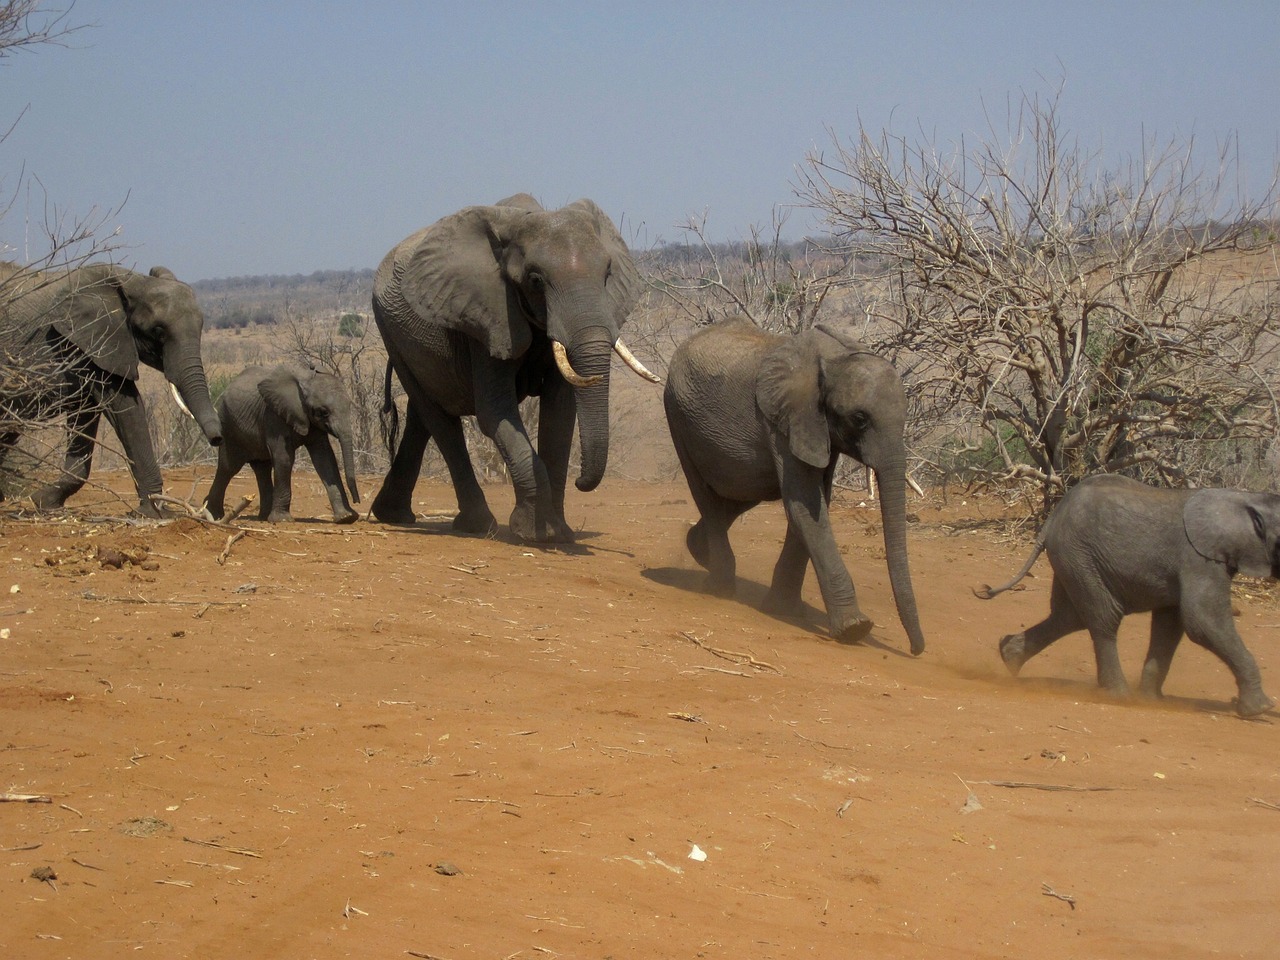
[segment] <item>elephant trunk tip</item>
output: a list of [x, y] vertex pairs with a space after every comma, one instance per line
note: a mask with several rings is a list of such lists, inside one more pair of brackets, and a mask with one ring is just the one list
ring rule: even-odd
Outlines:
[[582, 492], [589, 492], [595, 489], [601, 481], [602, 477], [589, 477], [579, 476], [575, 481], [575, 485], [578, 490]]

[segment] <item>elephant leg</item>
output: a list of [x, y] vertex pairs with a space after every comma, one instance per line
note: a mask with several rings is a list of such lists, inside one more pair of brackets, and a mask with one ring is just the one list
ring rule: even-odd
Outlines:
[[572, 532], [561, 519], [557, 526], [551, 481], [546, 466], [537, 454], [520, 418], [514, 366], [511, 362], [494, 360], [478, 346], [472, 352], [476, 417], [482, 433], [494, 441], [508, 469], [515, 491], [515, 505], [508, 521], [512, 534], [521, 540], [533, 542], [572, 542]]
[[[800, 531], [789, 519], [782, 549], [774, 569], [770, 591], [766, 598], [764, 610], [771, 613], [793, 613], [801, 607], [801, 594], [810, 559], [807, 546]], [[834, 474], [834, 465], [828, 467], [823, 476], [824, 490], [824, 500], [829, 510]]]
[[1051, 591], [1049, 615], [1043, 620], [1020, 633], [1003, 637], [998, 645], [1001, 658], [1012, 675], [1017, 676], [1024, 664], [1060, 638], [1085, 627], [1063, 585], [1055, 576]]
[[218, 449], [218, 459], [214, 477], [205, 500], [205, 506], [212, 518], [220, 521], [225, 515], [225, 494], [230, 481], [244, 465], [243, 461], [237, 461], [230, 452], [228, 443], [224, 443]]
[[1255, 660], [1236, 630], [1231, 612], [1229, 581], [1224, 576], [1221, 582], [1183, 584], [1181, 614], [1188, 637], [1214, 654], [1228, 666], [1237, 682], [1238, 694], [1235, 705], [1238, 715], [1245, 717], [1256, 716], [1274, 707], [1276, 703], [1263, 690], [1260, 671]]
[[736, 589], [736, 560], [727, 534], [735, 519], [756, 504], [727, 500], [716, 493], [698, 472], [675, 428], [672, 432], [674, 444], [694, 502], [701, 517], [687, 532], [686, 543], [691, 555], [698, 564], [708, 571], [707, 591], [718, 596], [733, 596]]
[[1117, 625], [1114, 629], [1090, 627], [1090, 633], [1096, 661], [1098, 686], [1108, 693], [1117, 696], [1127, 696], [1131, 691], [1124, 675], [1118, 652]]
[[1149, 645], [1140, 680], [1140, 692], [1145, 696], [1157, 698], [1162, 697], [1162, 687], [1170, 668], [1172, 660], [1184, 632], [1180, 611], [1175, 607], [1167, 607], [1153, 610], [1152, 615]]
[[259, 507], [258, 520], [267, 521], [274, 506], [274, 482], [271, 462], [264, 460], [250, 462], [250, 466], [255, 476], [259, 498]]
[[[782, 457], [781, 490], [789, 528], [794, 527], [813, 565], [827, 611], [831, 633], [841, 642], [858, 643], [869, 634], [875, 624], [860, 610], [854, 585], [841, 556], [830, 525], [826, 471], [801, 462], [788, 454]], [[793, 564], [799, 549], [792, 546], [792, 553], [784, 559]], [[784, 579], [795, 576], [784, 571]]]
[[328, 437], [316, 430], [308, 439], [306, 444], [314, 467], [321, 480], [327, 494], [336, 523], [343, 524], [353, 523], [358, 519], [358, 515], [351, 507], [343, 487], [338, 464]]
[[32, 499], [39, 510], [61, 509], [68, 498], [80, 490], [87, 480], [90, 472], [101, 412], [97, 405], [70, 413], [67, 420], [68, 444], [62, 474], [54, 481], [42, 487], [33, 494]]
[[371, 506], [373, 516], [384, 523], [411, 524], [415, 522], [416, 516], [412, 508], [412, 495], [420, 470], [422, 461], [430, 435], [418, 410], [418, 405], [411, 396], [406, 407], [405, 428], [391, 465], [380, 489]]
[[158, 517], [166, 514], [151, 499], [152, 495], [160, 494], [164, 488], [150, 434], [150, 424], [136, 384], [127, 380], [120, 388], [107, 399], [106, 415], [116, 433], [129, 460], [139, 502], [139, 510], [145, 516]]
[[764, 605], [765, 613], [792, 614], [800, 608], [803, 583], [808, 569], [809, 555], [803, 539], [798, 530], [788, 521], [783, 547], [774, 568], [771, 586]]
[[538, 430], [538, 455], [545, 467], [550, 485], [550, 514], [547, 520], [559, 539], [570, 543], [574, 539], [572, 531], [564, 517], [564, 505], [569, 463], [576, 413], [576, 402], [573, 388], [561, 378], [548, 377], [540, 400]]
[[490, 536], [497, 532], [497, 522], [488, 504], [474, 471], [460, 419], [440, 412], [437, 418], [433, 413], [430, 430], [444, 459], [454, 488], [459, 511], [452, 524], [454, 530], [460, 533], [484, 536]]
[[267, 446], [271, 459], [271, 466], [273, 477], [271, 505], [266, 517], [269, 522], [288, 522], [294, 520], [291, 514], [292, 484], [292, 472], [295, 456], [295, 449], [285, 438], [268, 436]]

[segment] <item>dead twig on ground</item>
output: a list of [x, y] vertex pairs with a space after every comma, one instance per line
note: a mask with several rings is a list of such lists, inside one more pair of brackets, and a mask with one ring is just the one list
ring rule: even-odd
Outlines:
[[1280, 811], [1280, 804], [1276, 804], [1262, 799], [1261, 798], [1251, 797], [1250, 802], [1268, 809]]
[[216, 561], [218, 565], [225, 565], [230, 553], [232, 546], [239, 540], [245, 537], [248, 531], [244, 530], [240, 530], [228, 537], [223, 549], [217, 557]]
[[262, 859], [262, 855], [249, 849], [238, 848], [212, 841], [207, 841], [184, 836], [182, 841], [223, 850], [228, 852], [253, 858]]
[[1055, 890], [1047, 883], [1042, 883], [1042, 891], [1043, 895], [1061, 900], [1069, 904], [1072, 910], [1075, 910], [1076, 899], [1070, 895], [1060, 893]]
[[1007, 788], [1020, 789], [1032, 789], [1055, 792], [1104, 792], [1117, 790], [1121, 788], [1106, 786], [1083, 786], [1015, 781], [993, 780], [975, 780], [962, 782], [975, 783]]
[[52, 803], [52, 798], [44, 795], [35, 795], [12, 793], [2, 793], [0, 796], [0, 802], [50, 803]]
[[726, 650], [710, 646], [690, 631], [681, 631], [680, 635], [700, 648], [713, 655], [733, 662], [749, 666], [758, 670], [768, 670], [781, 674], [781, 670], [770, 663], [756, 659], [753, 654]]
[[115, 597], [100, 595], [91, 590], [84, 590], [81, 595], [83, 599], [100, 602], [108, 602], [143, 605], [165, 605], [198, 606], [208, 607], [213, 605], [236, 606], [243, 606], [243, 601], [203, 601], [170, 599], [164, 600], [151, 600], [139, 597]]

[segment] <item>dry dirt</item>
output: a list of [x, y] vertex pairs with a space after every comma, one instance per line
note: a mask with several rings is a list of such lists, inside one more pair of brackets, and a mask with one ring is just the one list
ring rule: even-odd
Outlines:
[[[864, 606], [880, 626], [869, 645], [842, 646], [827, 639], [812, 577], [805, 619], [781, 622], [757, 611], [784, 528], [778, 507], [759, 507], [734, 529], [742, 583], [737, 601], [705, 597], [682, 536], [694, 512], [683, 485], [608, 481], [593, 495], [569, 494], [581, 545], [565, 551], [450, 535], [451, 491], [439, 482], [420, 486], [417, 527], [333, 526], [313, 475], [301, 471], [295, 501], [311, 520], [272, 528], [252, 521], [221, 564], [227, 531], [188, 520], [139, 526], [96, 518], [122, 507], [86, 491], [63, 520], [0, 519], [0, 789], [51, 801], [0, 803], [0, 953], [21, 958], [602, 958], [943, 957], [1132, 958], [1276, 957], [1280, 860], [1280, 724], [1235, 718], [1227, 669], [1189, 643], [1178, 653], [1163, 702], [1111, 702], [1096, 694], [1088, 638], [1069, 637], [1011, 679], [996, 656], [997, 637], [1040, 618], [1047, 603], [1047, 563], [1025, 589], [984, 603], [969, 588], [1011, 575], [1026, 554], [1028, 536], [976, 521], [1000, 516], [1000, 502], [913, 503], [912, 561], [929, 651], [911, 659], [890, 598], [876, 512], [843, 493], [834, 516]], [[1278, 608], [1272, 592], [1248, 583], [1238, 591], [1239, 626], [1279, 694]], [[1121, 644], [1131, 677], [1145, 648], [1145, 618], [1133, 619]], [[508, 488], [492, 486], [495, 513], [509, 512]]]

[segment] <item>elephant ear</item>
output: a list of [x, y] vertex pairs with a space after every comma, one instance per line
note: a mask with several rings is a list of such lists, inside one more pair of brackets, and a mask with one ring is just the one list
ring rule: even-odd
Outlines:
[[96, 265], [69, 272], [60, 292], [51, 324], [54, 330], [87, 356], [101, 369], [113, 375], [136, 381], [138, 377], [139, 354], [128, 322], [127, 303], [121, 277], [129, 272], [103, 265]]
[[831, 459], [830, 430], [820, 405], [819, 358], [810, 338], [802, 335], [787, 339], [765, 355], [758, 372], [756, 384], [757, 404], [769, 423], [787, 438], [791, 452], [800, 460], [814, 467], [825, 468]]
[[407, 247], [397, 259], [400, 294], [411, 309], [430, 324], [457, 331], [483, 344], [490, 355], [499, 359], [513, 359], [524, 354], [532, 342], [531, 330], [502, 272], [501, 257], [516, 224], [531, 213], [520, 206], [474, 206], [450, 215], [405, 241]]
[[269, 408], [277, 414], [296, 433], [305, 437], [310, 431], [311, 427], [304, 399], [302, 387], [296, 375], [285, 366], [279, 366], [271, 371], [258, 385], [258, 390]]
[[1233, 574], [1237, 572], [1250, 577], [1267, 578], [1272, 576], [1272, 566], [1267, 547], [1267, 534], [1264, 521], [1252, 502], [1254, 495], [1241, 491], [1218, 489], [1198, 490], [1188, 498], [1183, 512], [1184, 526], [1188, 540], [1200, 556], [1226, 564]]
[[589, 199], [582, 198], [567, 206], [566, 210], [578, 211], [585, 215], [592, 225], [610, 259], [610, 272], [605, 291], [617, 327], [621, 328], [639, 300], [642, 290], [642, 281], [628, 247], [613, 222], [598, 205]]

